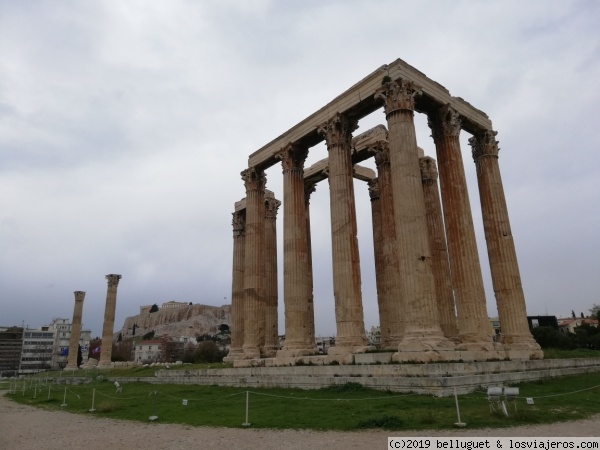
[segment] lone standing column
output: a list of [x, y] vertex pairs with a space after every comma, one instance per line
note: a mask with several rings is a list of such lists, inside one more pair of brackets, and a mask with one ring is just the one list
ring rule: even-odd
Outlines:
[[78, 368], [77, 361], [82, 320], [82, 313], [83, 303], [85, 296], [85, 292], [81, 291], [74, 291], [75, 299], [74, 309], [71, 328], [71, 332], [69, 346], [68, 361], [65, 370], [74, 370]]
[[381, 338], [381, 348], [386, 349], [397, 349], [404, 333], [405, 327], [402, 294], [400, 290], [400, 283], [398, 257], [392, 188], [391, 183], [391, 172], [389, 154], [389, 145], [387, 141], [380, 141], [369, 149], [374, 153], [378, 174], [379, 201], [381, 214], [381, 239], [382, 239], [380, 268], [376, 268], [377, 276], [381, 275], [378, 281], [378, 296]]
[[333, 281], [337, 332], [336, 345], [329, 350], [329, 354], [345, 355], [367, 351], [368, 347], [365, 333], [361, 289], [361, 285], [354, 191], [353, 184], [353, 165], [351, 159], [351, 134], [358, 124], [344, 115], [338, 114], [318, 129], [325, 136], [329, 157], [329, 176], [332, 237]]
[[305, 192], [304, 187], [304, 163], [308, 153], [308, 149], [291, 143], [276, 156], [282, 161], [284, 197], [284, 282], [285, 324], [286, 340], [283, 348], [277, 355], [281, 357], [291, 357], [308, 355], [316, 353], [314, 338], [311, 334], [311, 297], [308, 289], [309, 277], [309, 263]]
[[279, 347], [278, 324], [278, 289], [277, 266], [277, 241], [276, 224], [277, 210], [282, 203], [275, 198], [273, 193], [267, 189], [265, 199], [265, 340], [262, 355], [266, 357], [271, 357], [275, 355]]
[[103, 330], [101, 345], [101, 352], [98, 367], [111, 367], [112, 363], [111, 362], [112, 348], [116, 303], [117, 287], [122, 275], [114, 274], [110, 274], [105, 277], [108, 283]]
[[473, 359], [478, 360], [497, 359], [501, 356], [495, 351], [490, 323], [488, 319], [483, 280], [478, 253], [459, 139], [461, 123], [458, 113], [449, 106], [443, 106], [429, 115], [429, 123], [436, 146], [442, 199], [452, 278], [452, 286], [454, 290], [458, 316], [458, 323], [460, 344], [457, 349], [473, 352], [470, 357], [463, 354], [463, 359]]
[[233, 213], [233, 218], [232, 222], [234, 243], [233, 248], [232, 294], [231, 299], [232, 303], [231, 312], [232, 324], [230, 349], [228, 355], [224, 358], [224, 362], [231, 362], [237, 359], [243, 359], [244, 325], [244, 290], [245, 236], [246, 209], [244, 208]]
[[452, 287], [445, 232], [443, 223], [441, 206], [437, 182], [438, 174], [434, 158], [429, 157], [420, 157], [420, 163], [427, 218], [427, 223], [429, 234], [432, 257], [432, 266], [435, 282], [437, 302], [441, 328], [445, 336], [454, 341], [458, 338], [458, 332], [453, 291]]
[[512, 359], [543, 359], [543, 352], [529, 331], [524, 294], [518, 264], [498, 162], [498, 143], [495, 139], [497, 132], [487, 129], [469, 139], [476, 168], [489, 261], [502, 334], [502, 342], [508, 357]]
[[413, 116], [416, 96], [420, 95], [420, 90], [411, 82], [404, 79], [396, 82], [385, 82], [375, 95], [383, 100], [389, 132], [390, 160], [395, 224], [398, 247], [400, 283], [406, 316], [405, 320], [406, 326], [404, 335], [393, 358], [396, 362], [409, 361], [424, 361], [455, 360], [459, 358], [453, 343], [444, 336], [440, 327], [436, 300], [425, 208]]
[[244, 337], [243, 350], [245, 359], [261, 358], [261, 348], [264, 344], [265, 328], [265, 250], [264, 245], [265, 239], [265, 191], [266, 177], [263, 170], [255, 168], [249, 168], [241, 173], [246, 186], [246, 229], [244, 287]]

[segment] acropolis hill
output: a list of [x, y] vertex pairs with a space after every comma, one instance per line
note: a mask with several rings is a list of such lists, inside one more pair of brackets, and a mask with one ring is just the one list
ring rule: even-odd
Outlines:
[[224, 305], [220, 307], [199, 304], [181, 305], [170, 308], [161, 307], [159, 311], [150, 313], [148, 308], [141, 308], [140, 314], [126, 318], [122, 328], [115, 333], [122, 334], [123, 339], [128, 339], [132, 337], [133, 324], [136, 324], [135, 336], [143, 336], [146, 332], [154, 331], [157, 336], [168, 336], [172, 337], [201, 335], [206, 334], [217, 334], [219, 325], [224, 324], [230, 325], [230, 305]]

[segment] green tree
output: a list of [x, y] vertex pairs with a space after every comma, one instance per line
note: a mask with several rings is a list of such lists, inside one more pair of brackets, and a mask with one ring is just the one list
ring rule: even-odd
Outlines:
[[150, 309], [149, 312], [150, 313], [158, 312], [159, 310], [159, 308], [157, 304], [153, 304]]
[[155, 335], [155, 331], [152, 330], [143, 335], [143, 340], [149, 340], [153, 339]]
[[221, 350], [217, 344], [209, 340], [198, 343], [194, 352], [194, 363], [208, 363], [221, 362], [226, 355], [226, 351]]
[[77, 367], [81, 366], [83, 359], [81, 345], [78, 345], [77, 362]]
[[590, 311], [590, 317], [597, 320], [600, 320], [600, 305], [594, 304], [593, 304], [592, 308], [588, 311]]

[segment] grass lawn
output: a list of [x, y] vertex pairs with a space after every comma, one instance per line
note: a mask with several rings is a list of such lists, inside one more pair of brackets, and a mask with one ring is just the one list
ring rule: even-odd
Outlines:
[[[116, 393], [114, 384], [104, 379], [81, 385], [57, 385], [40, 377], [17, 381], [17, 385], [10, 384], [14, 392], [6, 395], [17, 402], [50, 409], [61, 409], [77, 413], [128, 420], [148, 421], [150, 416], [158, 415], [158, 421], [164, 423], [177, 423], [197, 426], [241, 427], [246, 420], [246, 399], [248, 398], [249, 421], [252, 427], [282, 429], [288, 428], [326, 430], [354, 430], [366, 428], [384, 428], [390, 430], [412, 429], [417, 430], [452, 428], [457, 419], [454, 397], [438, 398], [424, 395], [404, 394], [366, 389], [355, 383], [315, 390], [285, 389], [254, 389], [183, 385], [153, 385], [142, 383], [122, 383], [122, 393]], [[469, 428], [500, 427], [581, 419], [600, 412], [600, 373], [587, 374], [519, 384], [520, 396], [515, 402], [509, 403], [509, 417], [491, 410], [485, 391], [459, 396], [461, 419]], [[526, 397], [535, 399], [533, 405], [526, 404]], [[118, 376], [143, 376], [129, 373]], [[95, 412], [90, 412], [93, 399]]]

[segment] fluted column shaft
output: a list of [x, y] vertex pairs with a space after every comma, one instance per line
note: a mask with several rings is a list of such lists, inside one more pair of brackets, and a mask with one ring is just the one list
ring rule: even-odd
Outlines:
[[313, 184], [304, 184], [305, 200], [306, 219], [307, 241], [308, 267], [306, 289], [309, 300], [309, 309], [308, 318], [309, 322], [307, 323], [308, 333], [311, 338], [310, 342], [312, 346], [316, 346], [315, 333], [314, 302], [314, 292], [313, 275], [312, 254], [311, 226], [310, 215], [310, 195], [316, 190], [316, 186]]
[[81, 291], [74, 291], [75, 300], [74, 309], [71, 327], [71, 332], [69, 344], [68, 362], [65, 368], [67, 370], [77, 369], [78, 367], [77, 361], [82, 322], [82, 309], [85, 296], [85, 292]]
[[276, 221], [277, 211], [282, 202], [273, 197], [269, 190], [265, 200], [265, 291], [265, 339], [263, 352], [263, 356], [274, 356], [279, 347], [278, 324], [278, 289], [277, 266], [277, 244]]
[[245, 253], [244, 288], [244, 337], [243, 350], [245, 359], [260, 357], [265, 335], [265, 208], [265, 190], [266, 178], [263, 170], [255, 168], [249, 168], [242, 172], [242, 178], [245, 182], [246, 192], [246, 230]]
[[284, 286], [285, 320], [286, 337], [283, 349], [279, 352], [277, 356], [298, 356], [311, 354], [315, 352], [314, 337], [310, 331], [311, 297], [308, 290], [309, 274], [309, 264], [305, 193], [304, 186], [304, 162], [308, 154], [308, 148], [290, 144], [276, 156], [281, 160], [283, 170], [284, 208]]
[[233, 256], [231, 308], [232, 329], [231, 330], [231, 343], [229, 352], [224, 361], [229, 362], [243, 357], [244, 327], [244, 278], [245, 256], [245, 234], [246, 212], [245, 208], [234, 212], [232, 221], [233, 229]]
[[425, 205], [420, 172], [419, 159], [413, 118], [415, 97], [421, 93], [413, 83], [403, 79], [396, 82], [386, 82], [375, 96], [384, 100], [384, 107], [388, 124], [390, 155], [391, 179], [398, 254], [401, 296], [404, 303], [406, 329], [395, 358], [404, 358], [401, 352], [420, 352], [419, 354], [406, 356], [418, 360], [427, 360], [451, 357], [455, 355], [425, 354], [430, 351], [454, 350], [454, 345], [443, 336], [439, 323], [426, 219]]
[[377, 295], [380, 323], [380, 348], [387, 348], [389, 345], [389, 333], [390, 333], [388, 305], [385, 299], [386, 294], [384, 284], [385, 279], [384, 274], [383, 251], [382, 224], [380, 194], [378, 179], [374, 178], [368, 182], [369, 188], [369, 194], [371, 202], [373, 241], [375, 269]]
[[475, 350], [493, 350], [492, 332], [487, 315], [485, 293], [467, 187], [459, 139], [461, 125], [458, 113], [448, 106], [443, 106], [429, 116], [429, 123], [436, 146], [441, 191], [452, 278], [458, 315], [459, 338], [462, 344], [461, 348]]
[[488, 130], [476, 135], [469, 140], [472, 147], [476, 168], [488, 255], [502, 334], [502, 341], [510, 359], [530, 357], [537, 359], [543, 357], [543, 353], [529, 331], [524, 294], [518, 264], [498, 162], [498, 143], [495, 139], [496, 132]]
[[454, 301], [444, 226], [442, 216], [442, 211], [437, 182], [438, 174], [434, 158], [422, 157], [420, 161], [423, 188], [427, 218], [427, 225], [429, 236], [432, 259], [432, 268], [434, 277], [438, 311], [440, 319], [440, 326], [445, 336], [453, 340], [457, 338], [458, 332]]
[[370, 151], [374, 153], [378, 174], [379, 201], [380, 205], [381, 237], [382, 241], [379, 268], [376, 260], [376, 266], [378, 289], [378, 300], [380, 321], [381, 343], [381, 348], [397, 348], [405, 329], [402, 295], [400, 288], [398, 257], [391, 176], [391, 169], [389, 155], [389, 142], [381, 141], [371, 147]]
[[107, 280], [107, 293], [102, 338], [100, 359], [98, 365], [99, 367], [111, 365], [112, 348], [116, 303], [117, 287], [122, 275], [114, 274], [110, 274], [105, 277]]
[[325, 136], [329, 157], [329, 171], [330, 201], [332, 236], [333, 278], [337, 334], [335, 348], [330, 349], [330, 353], [347, 353], [363, 350], [367, 343], [365, 334], [361, 290], [361, 282], [353, 178], [353, 165], [351, 159], [351, 133], [356, 127], [356, 122], [339, 113], [320, 128], [320, 132]]

